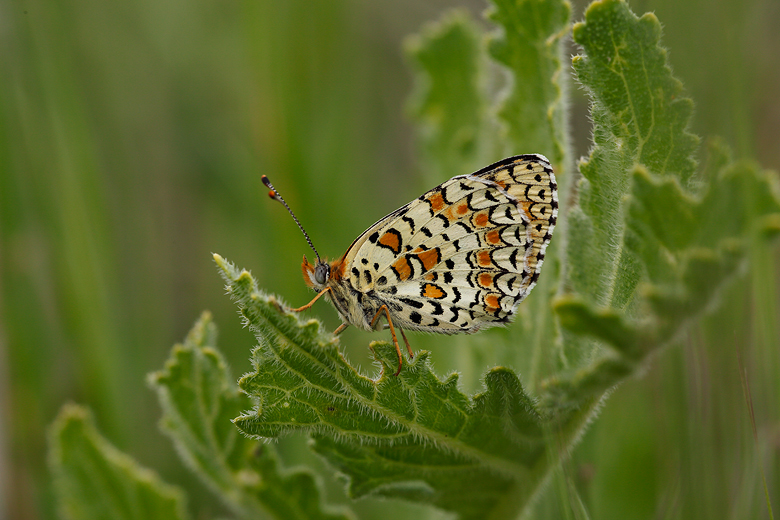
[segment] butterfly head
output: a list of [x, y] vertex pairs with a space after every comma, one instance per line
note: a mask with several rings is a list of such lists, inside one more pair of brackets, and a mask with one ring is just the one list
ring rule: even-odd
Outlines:
[[330, 279], [331, 273], [331, 266], [327, 262], [323, 261], [318, 258], [316, 264], [309, 263], [307, 258], [304, 254], [302, 265], [301, 264], [304, 280], [307, 285], [319, 292], [326, 287]]

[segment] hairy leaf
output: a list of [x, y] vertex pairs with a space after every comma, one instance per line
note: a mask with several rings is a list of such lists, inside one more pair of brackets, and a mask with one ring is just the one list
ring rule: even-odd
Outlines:
[[574, 40], [583, 47], [584, 54], [573, 59], [578, 77], [591, 95], [594, 124], [594, 146], [589, 158], [582, 163], [581, 206], [571, 214], [568, 257], [579, 259], [569, 265], [570, 285], [576, 292], [558, 299], [555, 306], [562, 326], [568, 331], [566, 338], [588, 336], [614, 349], [588, 366], [547, 380], [542, 403], [557, 409], [562, 402], [589, 402], [595, 392], [605, 391], [638, 368], [645, 356], [673, 341], [693, 320], [718, 303], [717, 294], [739, 271], [746, 258], [750, 240], [776, 233], [780, 219], [780, 198], [775, 179], [748, 162], [730, 163], [729, 154], [718, 144], [711, 146], [705, 176], [694, 181], [695, 161], [691, 158], [696, 139], [686, 131], [692, 102], [681, 96], [681, 83], [671, 76], [665, 52], [659, 45], [660, 25], [652, 13], [637, 18], [621, 0], [601, 0], [588, 7], [585, 21], [574, 26]]
[[660, 45], [661, 26], [656, 17], [649, 12], [638, 19], [621, 0], [603, 0], [591, 3], [585, 14], [585, 21], [574, 25], [574, 41], [582, 47], [583, 54], [572, 59], [577, 77], [591, 97], [591, 114], [594, 124], [593, 147], [588, 158], [579, 165], [582, 176], [579, 206], [569, 228], [569, 257], [574, 258], [587, 249], [584, 262], [573, 262], [570, 266], [570, 282], [577, 292], [588, 296], [596, 303], [625, 309], [631, 302], [641, 274], [635, 258], [623, 249], [625, 198], [631, 188], [631, 169], [638, 163], [659, 174], [672, 175], [687, 183], [695, 171], [694, 151], [698, 139], [687, 131], [692, 110], [692, 101], [682, 95], [682, 84], [672, 75], [666, 59], [667, 53]]
[[418, 500], [458, 512], [462, 518], [502, 518], [521, 507], [536, 490], [551, 461], [546, 446], [545, 422], [513, 372], [499, 367], [485, 374], [485, 391], [471, 399], [457, 389], [458, 376], [454, 374], [442, 381], [430, 370], [427, 352], [421, 352], [395, 377], [391, 375], [398, 360], [393, 345], [378, 341], [371, 344], [380, 365], [380, 374], [374, 379], [360, 374], [339, 354], [335, 337], [321, 332], [318, 321], [303, 322], [276, 299], [259, 292], [251, 275], [214, 256], [227, 284], [227, 289], [261, 343], [253, 352], [253, 371], [241, 378], [239, 385], [257, 403], [252, 413], [239, 416], [234, 422], [245, 434], [261, 438], [279, 436], [296, 430], [314, 433], [315, 449], [351, 478], [350, 493], [356, 497], [372, 494]]
[[162, 427], [174, 442], [182, 460], [241, 518], [266, 518], [312, 520], [345, 520], [352, 517], [346, 512], [327, 512], [320, 503], [320, 492], [312, 474], [307, 471], [284, 472], [280, 470], [276, 455], [271, 447], [261, 447], [238, 432], [231, 422], [241, 411], [249, 407], [249, 399], [239, 391], [229, 374], [222, 356], [216, 349], [216, 328], [209, 313], [204, 313], [192, 329], [183, 343], [174, 347], [164, 370], [150, 375], [150, 384], [157, 391], [163, 410]]

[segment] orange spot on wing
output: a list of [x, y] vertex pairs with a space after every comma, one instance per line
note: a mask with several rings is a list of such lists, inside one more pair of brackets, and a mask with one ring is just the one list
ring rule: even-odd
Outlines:
[[489, 219], [488, 214], [483, 212], [484, 213], [479, 213], [474, 217], [474, 221], [475, 225], [482, 227], [483, 227], [488, 224]]
[[395, 254], [399, 253], [401, 248], [400, 239], [396, 233], [386, 232], [381, 237], [378, 242], [392, 249]]
[[441, 210], [445, 207], [445, 203], [442, 195], [440, 192], [436, 192], [428, 198], [428, 202], [429, 202], [433, 211], [437, 212]]
[[494, 244], [498, 244], [501, 242], [500, 235], [499, 231], [497, 229], [493, 229], [486, 234], [486, 239], [489, 243]]
[[487, 267], [492, 265], [492, 260], [491, 260], [489, 252], [485, 250], [477, 252], [477, 260], [480, 266]]
[[491, 274], [490, 273], [482, 272], [484, 273], [480, 273], [478, 280], [481, 285], [485, 287], [489, 287], [491, 286], [493, 282], [493, 278]]
[[418, 254], [417, 256], [422, 263], [424, 268], [426, 271], [430, 270], [438, 264], [440, 260], [440, 253], [438, 248], [433, 248], [435, 249], [428, 250]]
[[457, 210], [458, 215], [465, 215], [469, 210], [467, 204], [462, 204], [458, 206], [456, 212]]
[[526, 217], [528, 221], [534, 220], [534, 218], [530, 211], [530, 207], [532, 203], [531, 201], [520, 201], [520, 203], [522, 210]]
[[432, 281], [436, 278], [434, 273], [428, 273], [423, 277], [427, 280]]
[[502, 181], [496, 181], [496, 184], [504, 190], [506, 190], [506, 186], [507, 186], [505, 181], [501, 180]]
[[407, 280], [411, 275], [412, 267], [406, 257], [401, 257], [393, 263], [391, 267], [394, 269], [398, 276], [400, 281]]
[[441, 298], [445, 295], [444, 291], [436, 285], [430, 284], [425, 284], [424, 290], [422, 294], [424, 297], [436, 299]]
[[489, 312], [497, 312], [500, 308], [498, 295], [494, 294], [488, 294], [485, 298], [485, 304]]

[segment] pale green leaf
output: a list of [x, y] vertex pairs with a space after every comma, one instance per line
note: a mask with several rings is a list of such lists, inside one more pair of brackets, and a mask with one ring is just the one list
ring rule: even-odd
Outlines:
[[563, 40], [568, 31], [571, 7], [569, 3], [561, 0], [494, 0], [487, 16], [502, 29], [490, 36], [489, 51], [492, 57], [507, 68], [510, 72], [509, 83], [500, 103], [499, 116], [507, 128], [504, 152], [508, 155], [520, 153], [541, 153], [549, 158], [557, 175], [563, 174], [569, 159], [566, 126], [566, 114], [563, 96], [566, 88], [567, 76], [562, 69]]
[[458, 10], [446, 14], [440, 21], [427, 24], [419, 34], [409, 37], [405, 43], [405, 49], [416, 72], [414, 89], [409, 99], [409, 111], [417, 123], [417, 132], [424, 165], [422, 169], [424, 176], [432, 182], [439, 183], [455, 175], [469, 173], [480, 168], [483, 154], [479, 152], [488, 144], [484, 138], [486, 131], [484, 117], [486, 112], [481, 83], [480, 45], [477, 31], [467, 12]]
[[50, 466], [54, 476], [55, 491], [62, 515], [69, 520], [165, 520], [186, 519], [185, 500], [180, 490], [162, 482], [155, 473], [138, 465], [135, 461], [112, 446], [96, 429], [91, 413], [85, 408], [74, 405], [65, 405], [51, 428], [49, 435], [50, 451]]
[[691, 100], [683, 96], [682, 85], [670, 72], [666, 50], [660, 46], [661, 27], [656, 17], [649, 13], [638, 19], [622, 0], [604, 0], [591, 3], [583, 21], [574, 25], [574, 41], [582, 47], [583, 54], [572, 59], [577, 77], [591, 97], [591, 116], [594, 122], [593, 147], [589, 156], [580, 166], [583, 177], [580, 187], [579, 214], [569, 230], [569, 256], [573, 258], [586, 247], [596, 252], [584, 262], [571, 264], [570, 279], [576, 291], [599, 303], [625, 309], [632, 300], [642, 272], [634, 257], [623, 249], [625, 199], [631, 188], [630, 172], [636, 164], [642, 164], [652, 171], [665, 175], [673, 175], [686, 184], [693, 175], [696, 165], [693, 156], [698, 139], [687, 131], [693, 106]]
[[569, 258], [577, 258], [568, 271], [576, 294], [559, 298], [556, 307], [562, 326], [569, 332], [564, 338], [587, 336], [603, 344], [613, 348], [589, 365], [547, 380], [542, 403], [555, 407], [556, 398], [572, 403], [589, 402], [594, 392], [604, 392], [641, 366], [640, 360], [673, 341], [704, 312], [718, 304], [720, 290], [737, 275], [745, 263], [751, 240], [776, 234], [780, 220], [780, 198], [775, 179], [748, 162], [730, 163], [729, 155], [720, 144], [711, 145], [704, 176], [694, 178], [695, 164], [692, 155], [696, 139], [686, 131], [692, 103], [681, 96], [682, 86], [671, 74], [664, 49], [659, 46], [660, 24], [651, 13], [637, 18], [621, 0], [601, 0], [590, 5], [584, 22], [575, 25], [574, 37], [585, 53], [573, 59], [577, 75], [592, 97], [595, 144], [588, 160], [583, 162], [580, 207], [570, 215]]

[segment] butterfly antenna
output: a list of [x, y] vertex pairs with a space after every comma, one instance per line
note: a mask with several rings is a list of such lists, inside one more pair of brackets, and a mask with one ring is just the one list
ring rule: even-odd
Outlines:
[[279, 202], [286, 208], [302, 232], [311, 249], [316, 253], [318, 263], [321, 263], [320, 257], [310, 238], [291, 209], [271, 183], [267, 176], [263, 175], [261, 179], [264, 185], [271, 190], [268, 194], [270, 198]]

